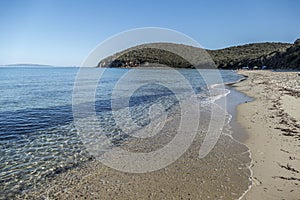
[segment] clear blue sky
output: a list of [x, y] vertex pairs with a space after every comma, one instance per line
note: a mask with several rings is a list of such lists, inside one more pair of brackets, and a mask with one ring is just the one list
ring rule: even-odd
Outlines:
[[56, 65], [80, 65], [91, 50], [104, 40], [113, 35], [129, 29], [143, 27], [160, 27], [173, 29], [186, 34], [196, 40], [205, 48], [214, 49], [235, 45], [256, 42], [269, 41], [292, 42], [300, 36], [300, 0], [233, 0], [216, 1], [212, 0], [203, 1], [147, 0], [108, 1], [78, 0], [0, 0], [0, 64], [25, 63], [34, 63]]

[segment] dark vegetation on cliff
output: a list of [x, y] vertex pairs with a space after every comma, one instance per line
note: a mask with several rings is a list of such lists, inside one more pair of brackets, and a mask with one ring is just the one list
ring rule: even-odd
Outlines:
[[272, 56], [263, 58], [264, 60], [265, 65], [269, 66], [274, 69], [286, 69], [299, 70], [300, 68], [300, 39], [297, 39], [292, 46], [288, 48], [284, 51], [280, 52], [275, 52]]
[[261, 67], [262, 66], [266, 66], [270, 69], [300, 69], [300, 38], [294, 44], [284, 43], [273, 43], [269, 42], [263, 43], [257, 43], [231, 47], [218, 50], [206, 50], [199, 48], [180, 44], [166, 43], [157, 43], [145, 44], [130, 48], [102, 60], [98, 63], [98, 67], [121, 67], [154, 66], [150, 64], [159, 64], [159, 66], [164, 66], [184, 68], [208, 68], [235, 69], [246, 67], [252, 68], [255, 66]]
[[251, 68], [255, 66], [260, 66], [267, 65], [263, 61], [271, 56], [277, 52], [283, 52], [292, 45], [291, 44], [285, 43], [273, 43], [267, 42], [265, 43], [257, 43], [231, 47], [223, 49], [217, 50], [208, 50], [213, 59], [218, 67], [219, 68], [225, 68], [223, 69], [232, 68], [236, 69], [238, 68], [247, 67]]

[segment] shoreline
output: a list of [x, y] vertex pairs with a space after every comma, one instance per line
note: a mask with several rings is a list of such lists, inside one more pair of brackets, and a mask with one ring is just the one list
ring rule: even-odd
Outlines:
[[253, 101], [254, 99], [239, 91], [235, 88], [235, 84], [242, 82], [246, 80], [247, 80], [247, 76], [243, 75], [243, 78], [235, 82], [225, 83], [224, 85], [226, 89], [230, 90], [230, 93], [226, 96], [227, 98], [226, 107], [226, 111], [231, 117], [230, 122], [229, 120], [228, 124], [230, 127], [230, 132], [229, 134], [225, 133], [225, 135], [229, 136], [232, 140], [244, 146], [248, 149], [247, 153], [249, 154], [250, 163], [248, 164], [248, 168], [250, 172], [248, 179], [251, 182], [248, 187], [244, 192], [238, 199], [243, 199], [245, 195], [249, 192], [253, 185], [253, 181], [251, 179], [253, 172], [251, 168], [253, 161], [250, 148], [247, 146], [246, 141], [248, 140], [249, 136], [245, 129], [237, 120], [238, 115], [237, 111], [237, 107], [242, 104]]
[[297, 112], [293, 112], [293, 109], [300, 109], [300, 100], [295, 89], [299, 86], [300, 78], [297, 79], [297, 72], [282, 72], [260, 71], [239, 71], [238, 73], [249, 77], [244, 81], [233, 84], [234, 88], [250, 97], [254, 98], [253, 101], [244, 103], [237, 106], [237, 121], [246, 131], [249, 137], [244, 143], [250, 148], [252, 162], [251, 169], [253, 172], [251, 179], [253, 183], [251, 189], [246, 193], [242, 199], [297, 199], [300, 195], [299, 187], [300, 183], [300, 177], [299, 173], [300, 167], [300, 156], [299, 139], [300, 127], [299, 123], [300, 119]]
[[[203, 141], [205, 132], [199, 129], [199, 133], [186, 153], [175, 162], [163, 169], [153, 172], [142, 174], [134, 174], [117, 171], [107, 167], [95, 160], [77, 168], [69, 170], [50, 179], [45, 183], [30, 191], [28, 191], [17, 197], [19, 199], [28, 199], [46, 197], [53, 199], [89, 198], [114, 199], [134, 198], [145, 199], [178, 199], [182, 198], [187, 199], [206, 199], [210, 198], [227, 199], [239, 199], [248, 191], [251, 186], [251, 181], [249, 178], [251, 174], [250, 166], [251, 162], [249, 149], [244, 144], [233, 138], [230, 122], [234, 121], [232, 117], [226, 127], [229, 134], [224, 133], [220, 137], [217, 144], [211, 152], [204, 158], [198, 160], [199, 152], [199, 146]], [[171, 134], [176, 127], [171, 122], [166, 128], [167, 134]], [[208, 124], [209, 118], [203, 118], [201, 127], [205, 128]], [[235, 94], [231, 91], [229, 95]], [[176, 124], [179, 121], [174, 119]], [[236, 101], [232, 105], [236, 106]], [[129, 144], [128, 148], [132, 148]]]
[[[164, 169], [154, 172], [143, 174], [136, 174], [124, 173], [110, 169], [95, 160], [87, 163], [51, 178], [46, 184], [17, 197], [19, 199], [45, 198], [44, 197], [63, 199], [98, 197], [105, 199], [115, 198], [120, 199], [125, 196], [144, 199], [159, 198], [214, 198], [244, 199], [248, 200], [257, 199], [297, 199], [300, 194], [298, 190], [300, 183], [300, 147], [299, 143], [300, 135], [300, 115], [297, 111], [300, 107], [300, 79], [297, 72], [246, 71], [237, 72], [245, 77], [234, 83], [225, 83], [225, 88], [231, 91], [225, 95], [228, 99], [226, 105], [226, 111], [231, 117], [225, 127], [216, 147], [208, 156], [200, 161], [197, 157], [198, 150], [197, 146], [203, 141], [203, 137], [197, 137], [194, 143], [182, 158]], [[167, 129], [171, 133], [174, 126], [170, 124]], [[219, 100], [215, 100], [216, 105]], [[248, 183], [248, 188], [244, 184]]]

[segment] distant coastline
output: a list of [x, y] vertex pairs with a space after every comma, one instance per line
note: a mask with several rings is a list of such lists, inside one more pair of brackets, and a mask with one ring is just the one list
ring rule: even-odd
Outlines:
[[17, 67], [32, 68], [52, 68], [63, 67], [61, 68], [68, 67], [80, 67], [78, 66], [59, 66], [39, 64], [30, 64], [26, 63], [28, 64], [6, 64], [0, 65], [0, 69], [2, 67]]
[[21, 64], [6, 64], [0, 65], [1, 66], [6, 66], [11, 67], [9, 66], [14, 67], [14, 66], [18, 67], [22, 67], [22, 66], [26, 67], [30, 66], [31, 68], [31, 66], [44, 67], [55, 67], [51, 65], [39, 64], [23, 63], [25, 64], [19, 63]]

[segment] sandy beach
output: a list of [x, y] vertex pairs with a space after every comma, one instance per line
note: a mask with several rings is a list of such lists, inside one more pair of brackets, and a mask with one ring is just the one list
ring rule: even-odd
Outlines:
[[[237, 108], [237, 114], [233, 114], [232, 122], [239, 126], [232, 126], [234, 139], [230, 136], [223, 134], [214, 148], [203, 160], [198, 158], [199, 147], [203, 141], [204, 132], [207, 121], [202, 121], [199, 130], [199, 134], [187, 152], [174, 163], [160, 170], [148, 173], [137, 174], [121, 172], [105, 166], [100, 162], [95, 160], [48, 178], [34, 185], [31, 190], [24, 191], [15, 198], [20, 199], [242, 199], [300, 199], [300, 148], [299, 144], [300, 134], [300, 115], [298, 111], [300, 104], [300, 78], [297, 72], [243, 71], [239, 71], [239, 73], [249, 77], [245, 80], [232, 85], [235, 89], [230, 93], [228, 102], [233, 104], [226, 109], [235, 111], [236, 104], [240, 104]], [[174, 119], [169, 121], [164, 129], [167, 137], [158, 138], [149, 144], [149, 148], [158, 148], [170, 139], [167, 139], [174, 134], [180, 115], [175, 115]], [[255, 99], [251, 101], [241, 95], [245, 94]], [[139, 149], [143, 152], [148, 149]]]
[[247, 200], [256, 199], [300, 199], [300, 140], [300, 77], [297, 72], [281, 72], [259, 71], [241, 71], [238, 73], [248, 76], [247, 80], [236, 84], [236, 89], [256, 99], [253, 101], [239, 105], [237, 118], [239, 123], [244, 127], [249, 135], [246, 144], [250, 149], [253, 162], [251, 168], [253, 172], [252, 178], [253, 184], [251, 190], [242, 198]]

